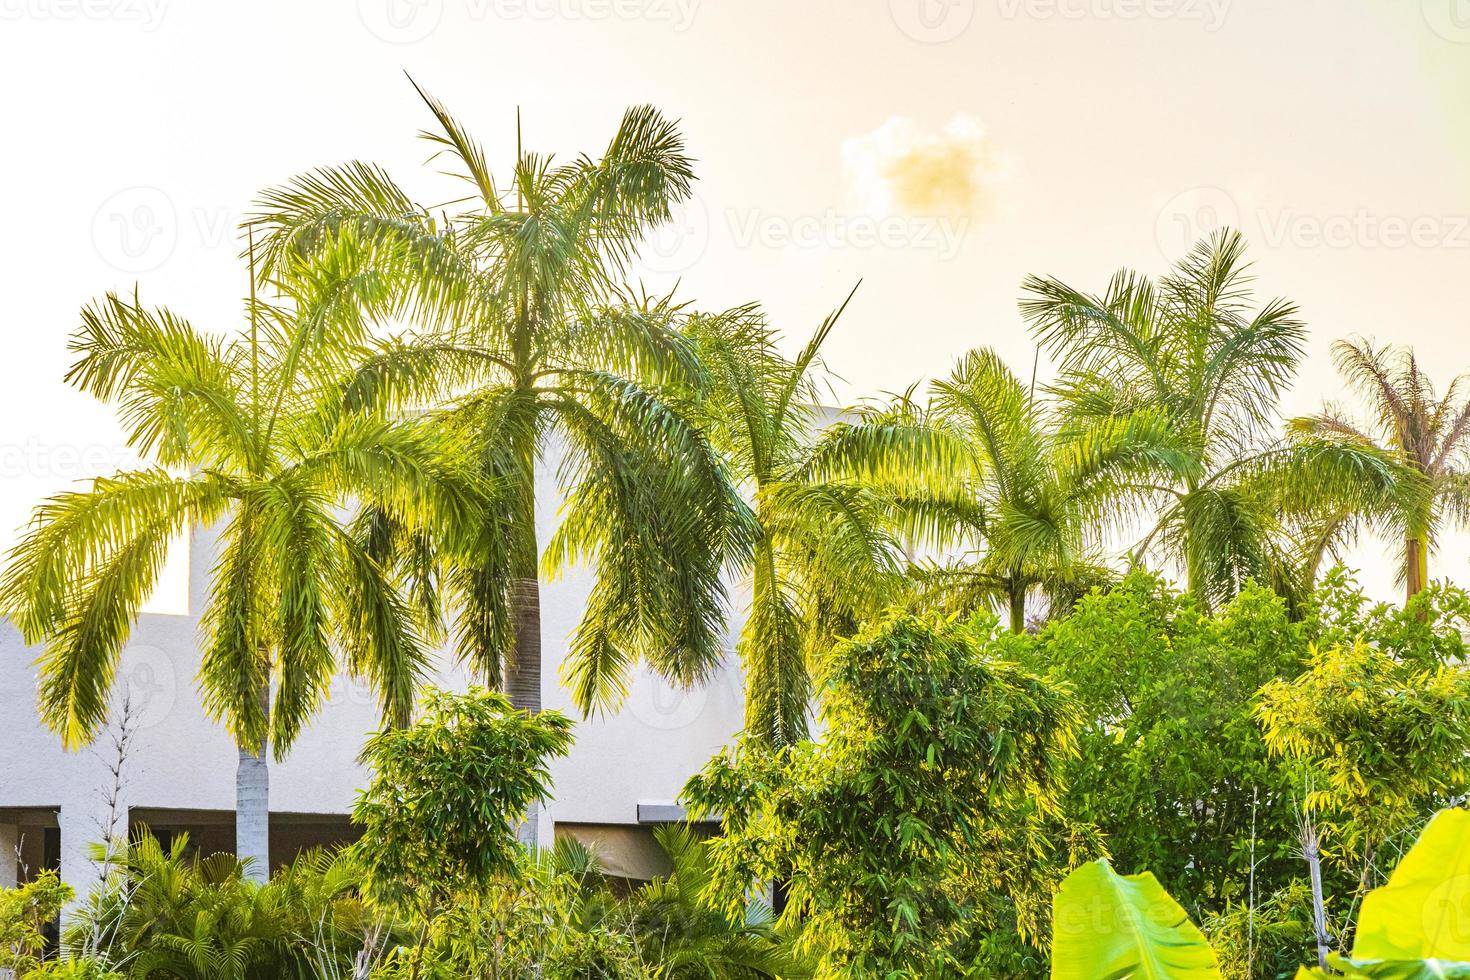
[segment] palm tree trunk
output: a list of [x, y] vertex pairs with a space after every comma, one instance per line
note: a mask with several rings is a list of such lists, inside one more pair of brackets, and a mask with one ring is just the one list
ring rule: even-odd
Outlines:
[[1025, 605], [1026, 591], [1024, 586], [1018, 586], [1013, 582], [1009, 587], [1009, 620], [1011, 633], [1019, 634], [1025, 632]]
[[[513, 438], [513, 449], [519, 478], [517, 490], [520, 496], [514, 507], [516, 541], [512, 558], [514, 577], [510, 584], [508, 602], [514, 648], [506, 668], [505, 688], [513, 708], [539, 714], [542, 709], [542, 657], [538, 546], [535, 523], [535, 478], [536, 450], [533, 425], [522, 428], [524, 438]], [[532, 803], [518, 832], [522, 843], [529, 847], [537, 845], [540, 802]]]
[[[261, 882], [268, 881], [271, 869], [269, 854], [269, 773], [268, 764], [269, 738], [264, 737], [256, 753], [242, 746], [238, 750], [236, 816], [236, 858], [250, 862], [246, 874], [249, 879]], [[263, 712], [269, 717], [270, 698], [269, 681], [262, 688], [259, 695]]]
[[536, 575], [516, 577], [511, 583], [509, 604], [515, 648], [507, 679], [507, 692], [514, 707], [531, 712], [540, 712], [542, 708], [541, 674], [542, 670], [540, 600], [539, 580]]
[[1427, 585], [1427, 543], [1424, 535], [1409, 534], [1405, 541], [1406, 567], [1406, 600], [1411, 599]]

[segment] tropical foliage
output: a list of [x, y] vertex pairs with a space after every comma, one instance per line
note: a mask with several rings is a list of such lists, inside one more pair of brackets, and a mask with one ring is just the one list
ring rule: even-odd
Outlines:
[[[936, 623], [907, 616], [875, 627], [831, 651], [821, 741], [774, 749], [755, 739], [717, 757], [690, 782], [685, 794], [696, 814], [722, 814], [724, 833], [710, 842], [714, 895], [728, 912], [739, 908], [751, 880], [788, 879], [788, 919], [802, 922], [801, 945], [818, 959], [816, 976], [948, 976], [977, 967], [988, 951], [985, 940], [992, 930], [1018, 929], [1025, 935], [1039, 935], [1051, 863], [1068, 859], [1047, 832], [1059, 812], [1060, 772], [1075, 750], [1076, 710], [1062, 692], [1014, 666], [990, 658], [994, 635], [985, 623]], [[1026, 862], [1007, 861], [1006, 853], [1030, 855]]]
[[1386, 456], [1396, 464], [1378, 499], [1325, 516], [1333, 534], [1350, 539], [1359, 526], [1367, 525], [1404, 544], [1400, 576], [1410, 600], [1428, 584], [1428, 559], [1445, 527], [1463, 527], [1470, 513], [1470, 392], [1464, 391], [1470, 379], [1463, 375], [1452, 380], [1442, 396], [1436, 394], [1435, 386], [1411, 349], [1376, 346], [1365, 340], [1335, 342], [1331, 352], [1344, 381], [1369, 403], [1369, 424], [1356, 424], [1342, 408], [1330, 405], [1317, 415], [1292, 420], [1290, 431], [1302, 443], [1320, 442], [1373, 463]]
[[45, 924], [55, 919], [63, 905], [74, 897], [70, 887], [62, 883], [55, 871], [45, 871], [29, 882], [17, 888], [0, 890], [0, 968], [22, 974], [38, 965], [45, 945], [43, 930]]
[[[41, 504], [0, 579], [0, 607], [38, 652], [38, 711], [69, 748], [88, 743], [107, 718], [123, 649], [174, 541], [189, 533], [213, 551], [198, 649], [202, 701], [238, 744], [237, 854], [209, 856], [142, 831], [98, 849], [101, 883], [68, 911], [61, 956], [47, 959], [49, 924], [73, 897], [52, 871], [0, 894], [0, 968], [55, 980], [428, 980], [745, 980], [786, 977], [1221, 977], [1344, 976], [1470, 976], [1463, 931], [1470, 789], [1470, 596], [1429, 578], [1429, 556], [1470, 513], [1470, 397], [1461, 378], [1438, 392], [1413, 352], [1352, 340], [1332, 349], [1345, 382], [1368, 404], [1366, 425], [1335, 405], [1281, 427], [1277, 409], [1306, 352], [1306, 328], [1290, 300], [1255, 301], [1242, 236], [1221, 230], [1156, 280], [1124, 270], [1096, 295], [1040, 275], [1025, 279], [1020, 311], [1039, 345], [1028, 379], [983, 345], [898, 396], [836, 408], [822, 354], [852, 295], [803, 342], [788, 343], [754, 303], [715, 313], [628, 282], [641, 242], [692, 194], [693, 166], [678, 125], [650, 106], [627, 110], [601, 152], [561, 160], [520, 148], [503, 172], [444, 106], [420, 91], [433, 123], [424, 136], [456, 185], [447, 204], [420, 205], [381, 167], [359, 162], [313, 170], [263, 193], [243, 229], [250, 290], [237, 330], [210, 333], [133, 295], [109, 295], [83, 309], [68, 382], [111, 405], [143, 464]], [[584, 565], [592, 582], [559, 668], [581, 713], [616, 710], [638, 666], [683, 687], [715, 678], [733, 634], [745, 684], [745, 731], [686, 786], [695, 824], [657, 829], [670, 873], [643, 883], [604, 876], [594, 851], [567, 838], [538, 851], [537, 811], [573, 741], [571, 720], [543, 709], [542, 583]], [[359, 843], [270, 866], [267, 758], [289, 752], [340, 671], [370, 682], [384, 722], [361, 756], [372, 775], [355, 808]], [[1404, 607], [1370, 604], [1335, 563], [1366, 531], [1388, 539], [1407, 594]], [[468, 666], [480, 685], [463, 694], [425, 688], [437, 651]]]
[[207, 712], [227, 726], [239, 747], [239, 848], [261, 878], [268, 872], [266, 747], [282, 758], [315, 712], [335, 672], [345, 669], [372, 682], [386, 719], [406, 720], [429, 655], [423, 623], [394, 571], [380, 562], [342, 508], [367, 505], [413, 527], [432, 528], [424, 547], [445, 554], [470, 554], [480, 545], [485, 493], [461, 454], [422, 424], [355, 409], [343, 397], [367, 344], [361, 305], [376, 303], [376, 287], [349, 258], [339, 256], [275, 282], [278, 300], [248, 299], [245, 328], [226, 339], [196, 329], [177, 313], [112, 294], [85, 309], [71, 346], [79, 357], [66, 377], [80, 389], [116, 406], [130, 445], [155, 465], [96, 479], [90, 489], [65, 492], [43, 503], [11, 557], [0, 593], [0, 605], [30, 643], [44, 643], [39, 684], [40, 717], [72, 748], [90, 741], [106, 718], [121, 651], [175, 541], [185, 533], [216, 532], [218, 550], [201, 619], [199, 682]]
[[[1470, 811], [1447, 809], [1434, 816], [1384, 886], [1371, 892], [1363, 903], [1358, 933], [1351, 955], [1330, 954], [1316, 968], [1300, 968], [1298, 978], [1344, 977], [1383, 980], [1470, 976], [1470, 945], [1459, 917], [1470, 894], [1466, 863], [1470, 853]], [[1112, 977], [1209, 979], [1221, 977], [1214, 952], [1203, 934], [1149, 873], [1126, 877], [1117, 876], [1105, 862], [1095, 862], [1073, 872], [1056, 893], [1053, 980], [1101, 980]]]
[[[264, 194], [251, 226], [264, 234], [263, 272], [343, 253], [367, 269], [381, 295], [367, 313], [391, 325], [406, 319], [413, 330], [381, 341], [358, 362], [348, 401], [377, 410], [435, 409], [431, 424], [467, 439], [464, 458], [499, 489], [486, 544], [470, 559], [438, 566], [425, 560], [412, 526], [383, 519], [384, 552], [410, 566], [431, 609], [447, 590], [457, 610], [456, 648], [490, 687], [505, 687], [516, 707], [538, 711], [541, 705], [540, 573], [554, 575], [580, 559], [594, 559], [597, 579], [563, 669], [576, 701], [585, 710], [619, 702], [632, 664], [641, 659], [678, 684], [704, 681], [718, 663], [725, 594], [720, 571], [754, 533], [748, 512], [704, 434], [680, 415], [660, 392], [667, 385], [702, 386], [703, 368], [679, 329], [682, 308], [668, 299], [634, 294], [619, 281], [643, 236], [690, 194], [691, 167], [677, 126], [650, 106], [629, 109], [600, 157], [557, 162], [547, 155], [521, 151], [503, 182], [497, 181], [480, 146], [436, 99], [422, 95], [435, 123], [423, 136], [459, 183], [453, 214], [416, 205], [383, 169], [362, 162], [316, 170]], [[543, 554], [537, 541], [538, 473], [551, 436], [558, 437], [557, 473], [565, 504]]]
[[751, 575], [751, 599], [738, 645], [746, 678], [746, 731], [776, 747], [806, 739], [812, 694], [811, 673], [825, 649], [897, 596], [905, 567], [904, 544], [918, 535], [940, 535], [951, 511], [965, 506], [959, 495], [939, 487], [961, 471], [962, 460], [951, 441], [903, 413], [874, 413], [854, 419], [834, 419], [820, 407], [819, 354], [843, 310], [829, 315], [793, 360], [781, 355], [777, 337], [756, 308], [740, 308], [717, 316], [692, 318], [687, 330], [709, 379], [705, 388], [691, 391], [692, 412], [729, 463], [732, 474], [753, 500], [759, 533], [739, 559]]
[[1112, 577], [1104, 552], [1104, 533], [1132, 516], [1154, 474], [1184, 465], [1173, 447], [1169, 418], [1150, 409], [1073, 422], [1060, 417], [1059, 407], [1038, 397], [1035, 384], [1023, 385], [992, 349], [980, 349], [964, 354], [948, 378], [935, 382], [928, 419], [937, 431], [964, 448], [968, 464], [967, 499], [941, 514], [975, 557], [940, 566], [920, 576], [922, 598], [961, 609], [999, 607], [1007, 610], [1012, 631], [1025, 629], [1027, 599], [1039, 591], [1052, 612], [1063, 612], [1079, 597]]

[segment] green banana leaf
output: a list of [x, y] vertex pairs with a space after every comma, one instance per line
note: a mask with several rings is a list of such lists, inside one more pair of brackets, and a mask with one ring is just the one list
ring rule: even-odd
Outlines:
[[1328, 963], [1338, 972], [1328, 973], [1316, 968], [1302, 968], [1297, 975], [1297, 980], [1383, 980], [1462, 980], [1470, 977], [1470, 963], [1431, 959], [1355, 962], [1332, 956]]
[[[1388, 883], [1364, 897], [1351, 958], [1329, 956], [1329, 965], [1348, 980], [1433, 980], [1437, 978], [1470, 978], [1470, 810], [1452, 809], [1438, 812], [1390, 876]], [[1297, 978], [1328, 978], [1336, 975], [1303, 968]]]
[[1351, 958], [1355, 961], [1437, 959], [1452, 961], [1470, 961], [1470, 810], [1452, 809], [1437, 813], [1391, 875], [1387, 884], [1370, 892], [1363, 901]]
[[1150, 872], [1125, 877], [1116, 874], [1106, 860], [1099, 860], [1078, 868], [1062, 884], [1053, 902], [1052, 980], [1217, 980], [1221, 977], [1217, 960], [1204, 936]]

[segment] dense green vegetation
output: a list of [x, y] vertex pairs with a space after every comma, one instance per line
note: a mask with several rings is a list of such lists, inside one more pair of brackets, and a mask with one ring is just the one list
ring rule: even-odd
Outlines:
[[[1023, 283], [1019, 313], [1058, 372], [1028, 379], [979, 346], [898, 397], [844, 411], [824, 406], [822, 350], [853, 295], [793, 354], [756, 305], [709, 312], [683, 296], [650, 296], [625, 281], [642, 238], [689, 195], [694, 173], [676, 125], [651, 108], [630, 109], [602, 153], [562, 162], [522, 149], [503, 180], [459, 122], [425, 95], [435, 128], [424, 135], [461, 185], [449, 208], [417, 206], [383, 170], [364, 162], [314, 171], [266, 192], [244, 229], [251, 289], [238, 331], [201, 332], [176, 313], [113, 295], [84, 308], [68, 382], [116, 406], [132, 446], [153, 464], [47, 500], [5, 567], [0, 609], [39, 646], [39, 714], [70, 747], [87, 742], [106, 719], [120, 656], [173, 537], [187, 529], [221, 530], [202, 622], [199, 685], [239, 747], [238, 855], [202, 855], [141, 833], [99, 849], [100, 882], [68, 916], [61, 956], [42, 963], [42, 928], [73, 895], [51, 875], [0, 895], [0, 968], [72, 980], [543, 978], [979, 977], [1292, 976], [1302, 963], [1359, 976], [1465, 975], [1470, 966], [1420, 961], [1470, 956], [1448, 926], [1421, 943], [1416, 929], [1459, 908], [1468, 838], [1461, 810], [1437, 818], [1412, 858], [1400, 860], [1430, 817], [1470, 796], [1470, 596], [1429, 576], [1443, 533], [1470, 517], [1470, 391], [1458, 380], [1438, 394], [1412, 353], [1344, 340], [1333, 354], [1370, 418], [1338, 405], [1292, 421], [1277, 412], [1305, 351], [1306, 324], [1288, 299], [1255, 300], [1241, 236], [1212, 235], [1156, 280], [1124, 270], [1097, 294], [1037, 275]], [[733, 618], [748, 692], [745, 733], [689, 782], [684, 802], [708, 823], [660, 830], [671, 873], [647, 884], [607, 879], [593, 851], [564, 839], [546, 853], [527, 849], [551, 760], [574, 749], [575, 723], [540, 706], [540, 582], [584, 562], [595, 575], [562, 675], [582, 711], [615, 710], [637, 664], [684, 686], [709, 679]], [[287, 753], [340, 670], [369, 680], [384, 718], [362, 755], [372, 774], [356, 808], [359, 844], [267, 867], [268, 756]], [[1377, 541], [1402, 575], [1405, 606], [1370, 604], [1336, 563], [1347, 546]], [[483, 684], [461, 695], [424, 688], [429, 658], [442, 646]], [[538, 465], [548, 460], [566, 502], [537, 539]]]

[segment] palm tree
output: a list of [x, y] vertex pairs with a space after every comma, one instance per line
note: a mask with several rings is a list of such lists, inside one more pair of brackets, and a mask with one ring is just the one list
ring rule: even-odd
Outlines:
[[747, 732], [773, 746], [790, 745], [807, 737], [812, 668], [833, 639], [849, 632], [893, 597], [908, 563], [903, 541], [940, 533], [947, 525], [951, 500], [943, 481], [963, 476], [961, 455], [936, 432], [902, 411], [876, 413], [840, 421], [819, 407], [818, 356], [847, 302], [821, 325], [794, 360], [779, 354], [776, 336], [756, 307], [746, 306], [718, 315], [693, 317], [687, 329], [710, 376], [707, 390], [692, 393], [697, 417], [753, 501], [760, 532], [740, 558], [752, 577], [752, 597], [738, 645], [745, 672]]
[[[253, 226], [266, 232], [266, 269], [344, 249], [369, 266], [383, 291], [382, 320], [408, 320], [416, 331], [386, 343], [361, 369], [352, 389], [363, 404], [396, 409], [447, 403], [434, 422], [471, 440], [473, 457], [500, 489], [502, 529], [476, 559], [445, 573], [462, 597], [458, 645], [490, 687], [505, 687], [516, 708], [541, 709], [540, 575], [555, 575], [578, 560], [595, 559], [595, 584], [563, 670], [584, 712], [615, 704], [625, 691], [627, 672], [640, 657], [670, 680], [690, 685], [707, 677], [719, 661], [724, 592], [719, 573], [727, 557], [753, 532], [750, 516], [705, 438], [670, 407], [662, 386], [702, 384], [691, 346], [675, 329], [682, 310], [667, 298], [630, 295], [619, 283], [642, 238], [689, 195], [692, 173], [677, 126], [649, 106], [629, 110], [602, 155], [558, 163], [548, 156], [520, 152], [507, 185], [498, 184], [480, 147], [440, 104], [419, 90], [438, 127], [424, 134], [469, 188], [450, 214], [416, 206], [383, 169], [360, 163], [314, 171], [266, 194]], [[558, 474], [566, 500], [543, 555], [536, 534], [537, 468], [554, 435], [563, 449]]]
[[1028, 277], [1020, 309], [1045, 349], [1061, 359], [1061, 374], [1053, 388], [1068, 405], [1065, 429], [1084, 430], [1098, 420], [1123, 417], [1140, 410], [1162, 413], [1172, 432], [1170, 473], [1149, 486], [1162, 505], [1162, 515], [1143, 540], [1139, 553], [1157, 547], [1185, 570], [1189, 589], [1207, 603], [1220, 603], [1235, 593], [1247, 577], [1271, 578], [1274, 556], [1273, 539], [1279, 530], [1270, 504], [1253, 480], [1269, 454], [1276, 401], [1290, 383], [1303, 350], [1305, 331], [1294, 304], [1278, 297], [1253, 310], [1244, 241], [1237, 232], [1223, 230], [1202, 241], [1158, 283], [1129, 270], [1116, 273], [1103, 295], [1086, 294], [1052, 278]]
[[441, 438], [426, 428], [346, 409], [342, 393], [364, 328], [355, 315], [364, 281], [348, 264], [334, 270], [316, 269], [286, 284], [278, 304], [250, 298], [249, 329], [226, 341], [199, 332], [178, 315], [112, 294], [86, 308], [70, 347], [80, 356], [66, 378], [80, 389], [117, 406], [130, 446], [157, 465], [97, 479], [89, 489], [61, 493], [39, 506], [29, 530], [11, 553], [0, 589], [0, 608], [18, 625], [28, 643], [46, 645], [40, 660], [39, 711], [69, 748], [88, 742], [104, 722], [119, 658], [176, 536], [223, 524], [202, 623], [199, 682], [207, 712], [228, 727], [238, 746], [237, 853], [261, 880], [269, 874], [267, 747], [282, 759], [315, 710], [340, 662], [375, 685], [386, 719], [406, 721], [427, 659], [420, 623], [397, 578], [372, 556], [343, 516], [344, 508], [369, 504], [410, 526], [435, 529], [428, 547], [469, 549], [474, 540], [455, 529], [479, 527], [483, 496], [477, 483], [446, 461]]
[[1012, 631], [1024, 631], [1027, 595], [1043, 591], [1053, 609], [1064, 608], [1094, 585], [1112, 577], [1100, 552], [1100, 532], [1132, 515], [1143, 494], [1138, 485], [1157, 471], [1170, 472], [1186, 464], [1176, 457], [1168, 419], [1155, 409], [1141, 409], [1126, 415], [1089, 418], [1085, 429], [1062, 430], [1051, 408], [1009, 370], [994, 351], [982, 348], [964, 354], [949, 377], [935, 382], [928, 416], [970, 452], [969, 511], [955, 510], [958, 532], [979, 558], [937, 568], [925, 576], [926, 593], [936, 585], [959, 607], [998, 605], [1007, 610]]
[[1365, 426], [1352, 420], [1341, 408], [1328, 404], [1316, 415], [1292, 419], [1289, 430], [1300, 445], [1325, 444], [1352, 456], [1390, 460], [1397, 474], [1376, 500], [1340, 511], [1330, 529], [1335, 533], [1350, 533], [1360, 518], [1403, 542], [1400, 577], [1410, 599], [1428, 583], [1428, 557], [1445, 522], [1462, 527], [1470, 518], [1470, 398], [1465, 390], [1470, 375], [1455, 377], [1441, 397], [1410, 348], [1379, 347], [1362, 339], [1336, 341], [1332, 348], [1333, 359], [1345, 382], [1369, 403], [1370, 421]]

